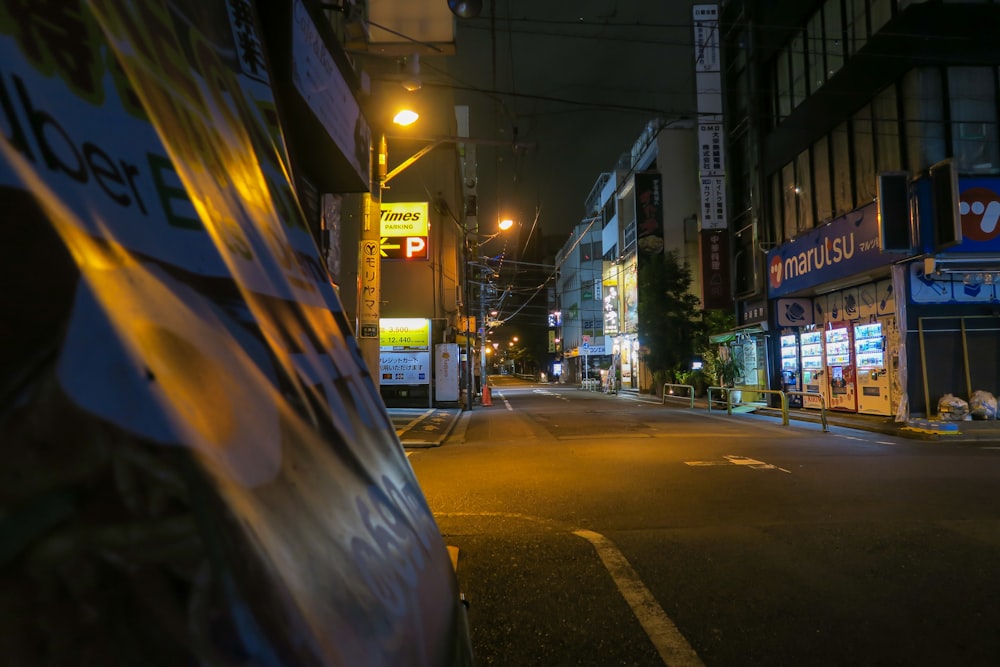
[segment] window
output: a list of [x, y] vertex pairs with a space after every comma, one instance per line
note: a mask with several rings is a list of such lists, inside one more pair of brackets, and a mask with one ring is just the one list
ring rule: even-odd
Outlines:
[[871, 105], [866, 105], [853, 116], [852, 127], [854, 151], [854, 179], [856, 200], [854, 205], [859, 206], [875, 201], [877, 185], [871, 112]]
[[803, 102], [808, 94], [806, 63], [806, 41], [804, 32], [800, 32], [792, 39], [790, 50], [791, 80], [792, 102], [793, 109]]
[[784, 201], [782, 187], [782, 176], [780, 171], [771, 175], [770, 180], [771, 198], [770, 196], [772, 222], [770, 228], [771, 233], [769, 240], [776, 240], [780, 242], [782, 239]]
[[833, 202], [830, 181], [829, 146], [829, 138], [824, 136], [812, 146], [813, 162], [813, 188], [816, 213], [816, 225], [834, 219], [833, 210]]
[[846, 24], [848, 43], [848, 51], [851, 56], [862, 48], [866, 42], [868, 36], [865, 0], [845, 0], [845, 6], [847, 14], [847, 19]]
[[851, 164], [848, 127], [846, 121], [835, 128], [830, 135], [834, 201], [834, 215], [838, 216], [848, 212], [854, 208], [852, 191]]
[[741, 118], [748, 113], [750, 101], [750, 89], [746, 55], [748, 50], [747, 41], [749, 37], [748, 32], [740, 32], [734, 43], [730, 44], [731, 52], [735, 54], [727, 72], [728, 98], [731, 110], [731, 115], [735, 118]]
[[900, 136], [896, 92], [896, 86], [890, 86], [878, 94], [873, 101], [872, 105], [873, 125], [875, 136], [876, 166], [877, 172], [892, 171], [898, 171], [902, 169], [902, 162], [900, 148]]
[[806, 31], [807, 37], [806, 41], [808, 48], [808, 79], [810, 92], [816, 92], [825, 82], [824, 46], [823, 17], [822, 12], [818, 12], [810, 18]]
[[996, 106], [996, 85], [993, 69], [986, 67], [955, 67], [947, 69], [950, 112], [951, 116], [953, 154], [957, 168], [962, 172], [973, 173], [997, 173], [1000, 169], [1000, 156], [998, 156]]
[[791, 98], [789, 64], [789, 52], [783, 49], [778, 55], [776, 62], [776, 103], [775, 124], [777, 125], [789, 115], [791, 110]]
[[797, 224], [798, 231], [802, 232], [812, 228], [814, 224], [812, 209], [812, 202], [810, 156], [808, 149], [797, 155], [795, 166], [796, 178], [794, 186], [794, 191], [797, 202], [798, 217]]
[[825, 55], [826, 77], [828, 79], [841, 69], [844, 63], [844, 50], [843, 21], [841, 11], [841, 0], [827, 0], [823, 7], [823, 19], [825, 42]]
[[783, 239], [787, 240], [795, 237], [798, 231], [797, 224], [798, 217], [797, 204], [797, 189], [795, 175], [795, 162], [790, 162], [781, 169], [781, 179], [783, 210]]
[[918, 173], [947, 157], [945, 148], [943, 114], [943, 95], [941, 78], [939, 70], [931, 68], [917, 68], [907, 72], [902, 81], [903, 110], [907, 143], [907, 170], [913, 173]]
[[871, 33], [875, 34], [886, 24], [890, 21], [892, 17], [891, 0], [870, 0], [871, 26]]

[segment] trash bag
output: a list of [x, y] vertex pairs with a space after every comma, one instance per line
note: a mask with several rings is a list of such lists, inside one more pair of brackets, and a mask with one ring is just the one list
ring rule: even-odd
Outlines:
[[938, 404], [939, 419], [943, 421], [960, 421], [971, 420], [969, 413], [969, 404], [964, 400], [949, 393], [941, 397]]
[[997, 419], [997, 399], [992, 393], [982, 390], [977, 390], [970, 396], [969, 405], [969, 412], [973, 420], [993, 420]]

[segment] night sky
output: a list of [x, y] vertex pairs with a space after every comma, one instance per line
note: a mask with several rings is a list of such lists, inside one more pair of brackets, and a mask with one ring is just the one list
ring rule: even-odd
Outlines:
[[516, 153], [508, 147], [478, 146], [479, 221], [484, 226], [501, 214], [512, 215], [529, 230], [539, 210], [538, 224], [545, 235], [565, 236], [584, 216], [584, 202], [602, 172], [612, 171], [620, 156], [629, 150], [650, 118], [694, 117], [694, 91], [691, 2], [672, 0], [487, 0], [479, 18], [457, 21], [457, 54], [443, 61], [449, 72], [433, 77], [443, 85], [454, 87], [457, 103], [470, 105], [472, 137], [521, 141], [532, 145]]

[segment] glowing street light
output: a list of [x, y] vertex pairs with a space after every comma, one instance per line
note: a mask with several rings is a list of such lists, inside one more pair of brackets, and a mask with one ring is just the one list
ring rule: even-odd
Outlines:
[[394, 123], [401, 126], [409, 126], [419, 119], [419, 114], [413, 110], [407, 109], [402, 109], [393, 118]]

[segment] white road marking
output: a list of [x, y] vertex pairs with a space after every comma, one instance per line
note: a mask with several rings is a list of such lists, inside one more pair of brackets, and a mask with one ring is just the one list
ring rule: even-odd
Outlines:
[[587, 530], [575, 530], [574, 534], [590, 542], [619, 590], [657, 650], [666, 665], [675, 666], [703, 666], [703, 662], [673, 622], [666, 614], [625, 557], [610, 540], [598, 533]]
[[532, 393], [553, 397], [569, 402], [569, 398], [559, 393], [550, 390], [544, 389], [535, 389]]
[[514, 411], [511, 405], [502, 392], [494, 391], [493, 394], [499, 397], [503, 402], [505, 406], [508, 411]]
[[745, 466], [757, 470], [777, 470], [790, 474], [790, 471], [777, 466], [743, 456], [735, 455], [724, 455], [723, 460], [703, 461], [686, 461], [685, 464], [694, 467], [722, 466], [733, 465]]

